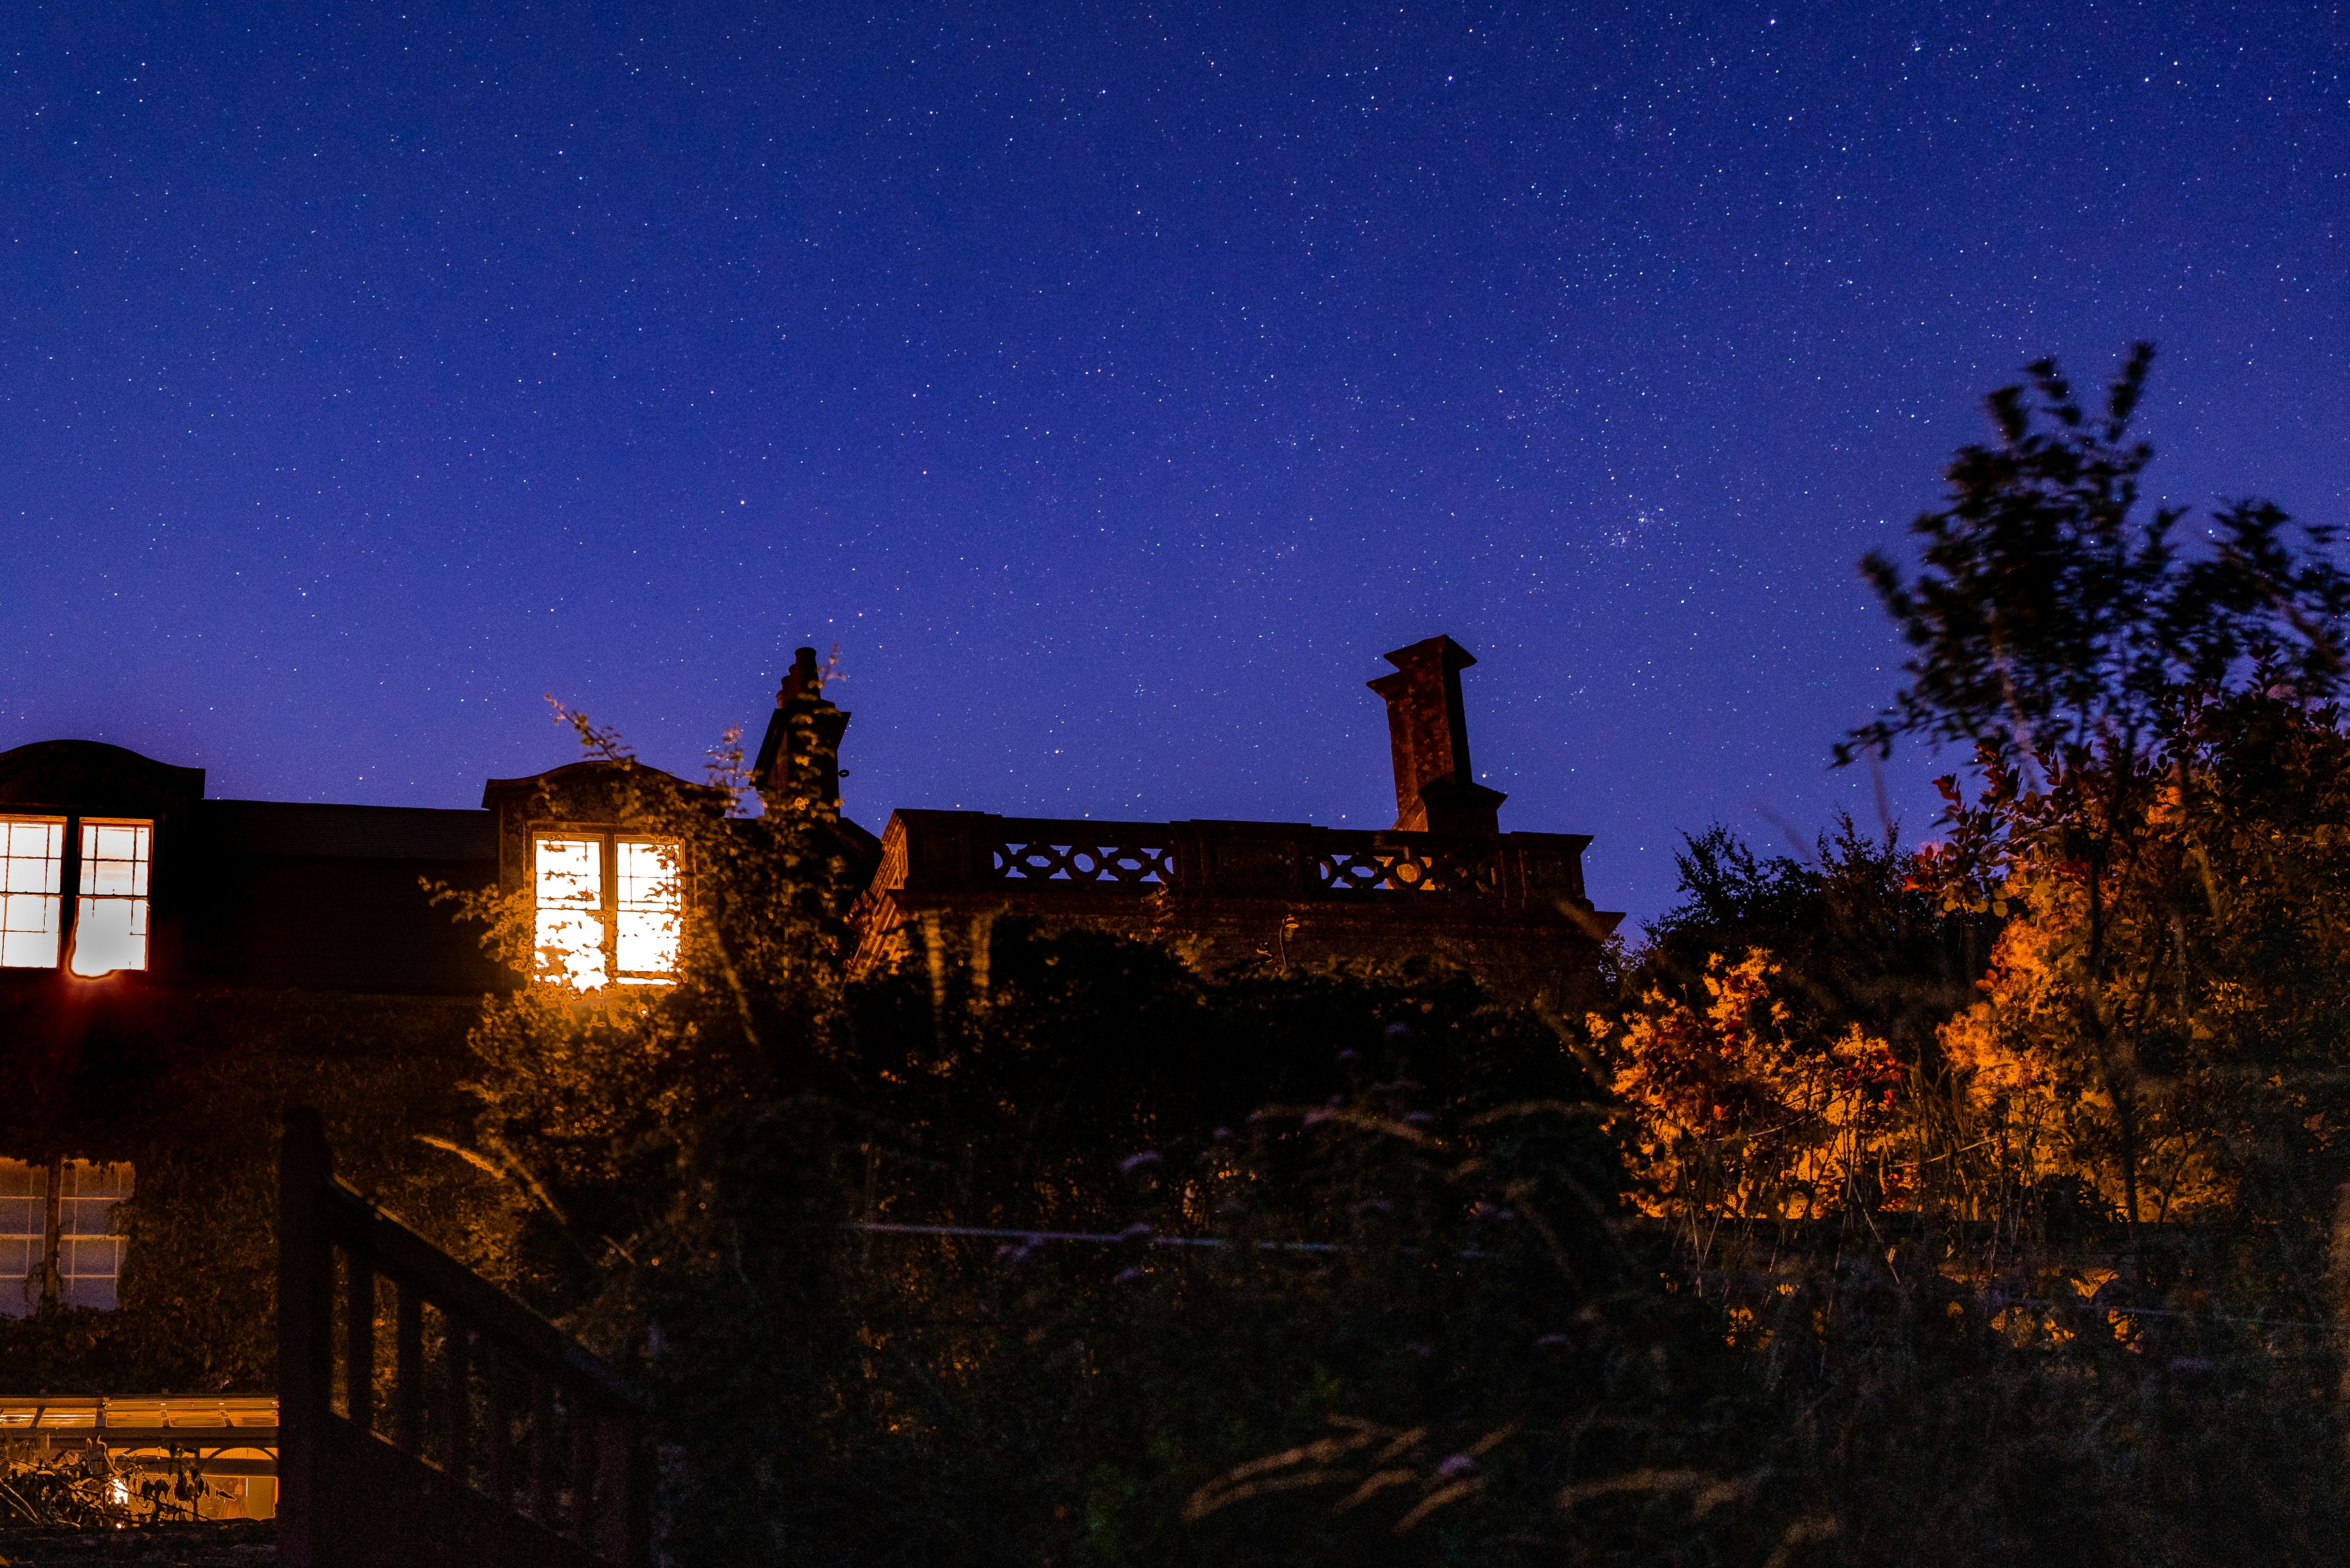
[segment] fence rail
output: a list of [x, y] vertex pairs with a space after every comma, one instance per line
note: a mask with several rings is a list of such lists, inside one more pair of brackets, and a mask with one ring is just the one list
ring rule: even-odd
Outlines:
[[592, 1355], [338, 1179], [317, 1114], [299, 1108], [287, 1114], [279, 1169], [279, 1563], [285, 1568], [645, 1568], [651, 1557], [642, 1397]]

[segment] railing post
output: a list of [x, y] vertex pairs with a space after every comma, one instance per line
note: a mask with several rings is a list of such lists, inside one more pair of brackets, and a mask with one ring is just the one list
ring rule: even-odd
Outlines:
[[567, 1390], [567, 1403], [569, 1454], [567, 1468], [571, 1496], [569, 1532], [575, 1541], [592, 1551], [596, 1542], [596, 1509], [598, 1443], [597, 1419], [584, 1405], [578, 1389]]
[[422, 1299], [410, 1281], [396, 1281], [395, 1355], [396, 1386], [394, 1392], [393, 1440], [401, 1450], [418, 1458], [423, 1458], [424, 1380], [422, 1338]]
[[459, 1486], [470, 1485], [468, 1442], [471, 1406], [468, 1375], [467, 1331], [444, 1306], [442, 1314], [443, 1339], [442, 1380], [444, 1415], [441, 1435], [441, 1465]]
[[502, 1510], [513, 1511], [515, 1493], [511, 1405], [508, 1398], [510, 1373], [494, 1341], [485, 1336], [481, 1346], [484, 1403], [487, 1469], [490, 1493]]
[[597, 1421], [598, 1449], [596, 1471], [600, 1505], [596, 1532], [592, 1538], [583, 1537], [583, 1543], [610, 1563], [633, 1564], [641, 1560], [634, 1554], [636, 1536], [637, 1455], [633, 1422], [624, 1417], [609, 1416]]
[[319, 1518], [321, 1447], [329, 1404], [332, 1371], [331, 1323], [332, 1251], [323, 1212], [332, 1163], [318, 1115], [307, 1107], [294, 1107], [285, 1114], [279, 1164], [277, 1316], [278, 1342], [279, 1445], [276, 1561], [284, 1568], [313, 1568]]
[[655, 1488], [659, 1484], [658, 1459], [642, 1410], [636, 1410], [624, 1418], [623, 1436], [629, 1466], [629, 1486], [626, 1501], [626, 1551], [622, 1560], [632, 1568], [646, 1568], [654, 1562], [653, 1540]]
[[348, 1418], [358, 1433], [365, 1435], [373, 1429], [376, 1290], [372, 1260], [358, 1246], [348, 1249], [345, 1307], [345, 1364]]
[[554, 1419], [554, 1391], [548, 1377], [535, 1371], [526, 1372], [529, 1385], [530, 1410], [530, 1517], [550, 1530], [559, 1529], [553, 1502], [556, 1495]]

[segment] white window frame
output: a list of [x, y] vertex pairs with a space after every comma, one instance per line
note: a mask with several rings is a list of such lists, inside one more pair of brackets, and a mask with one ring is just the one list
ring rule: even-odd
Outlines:
[[65, 949], [64, 872], [70, 824], [67, 815], [13, 814], [0, 817], [0, 968], [55, 970], [61, 963]]
[[[153, 877], [161, 826], [154, 818], [68, 812], [0, 811], [0, 971], [65, 971], [84, 979], [152, 969]], [[55, 830], [57, 855], [19, 855], [12, 851], [26, 828]], [[85, 927], [93, 936], [119, 923], [118, 940], [88, 961], [108, 963], [106, 968], [86, 968], [80, 948]], [[100, 835], [120, 829], [132, 830], [132, 854], [99, 857], [93, 851], [106, 845]]]
[[26, 1318], [64, 1306], [112, 1311], [120, 1306], [120, 1280], [127, 1241], [111, 1228], [114, 1207], [132, 1195], [136, 1171], [129, 1163], [103, 1163], [57, 1158], [38, 1163], [0, 1158], [0, 1316]]

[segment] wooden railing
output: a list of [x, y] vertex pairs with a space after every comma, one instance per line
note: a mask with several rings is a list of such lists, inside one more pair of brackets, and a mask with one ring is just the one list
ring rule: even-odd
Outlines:
[[585, 1349], [337, 1179], [317, 1115], [302, 1108], [287, 1113], [279, 1171], [279, 1564], [285, 1568], [643, 1568], [650, 1561], [650, 1501], [641, 1396]]

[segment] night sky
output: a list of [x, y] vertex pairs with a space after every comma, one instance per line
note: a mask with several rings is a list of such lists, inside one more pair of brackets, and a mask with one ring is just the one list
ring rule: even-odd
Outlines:
[[[2097, 384], [2135, 337], [2162, 345], [2145, 423], [2173, 499], [2265, 493], [2304, 518], [2350, 524], [2350, 10], [2330, 5], [1278, 6], [1097, 8], [47, 6], [9, 3], [0, 183], [0, 744], [88, 736], [208, 771], [211, 795], [471, 807], [483, 782], [572, 760], [546, 694], [620, 729], [650, 762], [690, 773], [729, 722], [760, 726], [795, 646], [839, 647], [849, 813], [877, 831], [899, 805], [1060, 815], [1269, 818], [1384, 827], [1395, 810], [1376, 677], [1381, 651], [1443, 630], [1471, 649], [1470, 733], [1508, 828], [1590, 832], [1593, 897], [1643, 917], [1671, 902], [1677, 835], [1719, 818], [1766, 846], [1876, 805], [1866, 774], [1826, 770], [1829, 742], [1893, 691], [1899, 651], [1852, 566], [1934, 502], [1947, 453], [1983, 431], [1979, 398], [2044, 352]], [[1924, 762], [1901, 758], [1886, 784], [1912, 838], [1932, 827]]]

